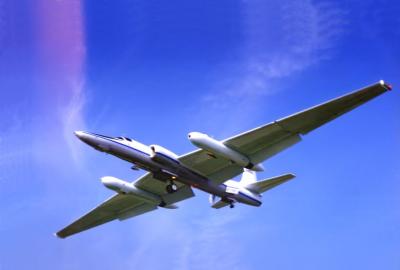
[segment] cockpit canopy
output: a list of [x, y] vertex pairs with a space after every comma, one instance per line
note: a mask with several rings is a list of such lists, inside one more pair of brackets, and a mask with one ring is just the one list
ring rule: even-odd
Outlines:
[[125, 140], [131, 142], [132, 142], [132, 139], [128, 138], [129, 137], [125, 137], [119, 136], [121, 137], [117, 137], [113, 139], [121, 140]]

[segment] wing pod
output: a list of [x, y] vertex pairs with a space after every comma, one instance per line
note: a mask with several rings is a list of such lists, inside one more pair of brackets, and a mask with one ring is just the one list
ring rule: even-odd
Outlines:
[[101, 181], [104, 186], [118, 193], [123, 194], [130, 194], [138, 197], [144, 201], [149, 203], [158, 205], [162, 206], [163, 202], [160, 196], [157, 195], [138, 188], [133, 184], [114, 177], [109, 176], [101, 177]]
[[230, 148], [223, 143], [212, 138], [205, 134], [197, 132], [192, 132], [188, 134], [188, 138], [192, 144], [202, 149], [212, 153], [213, 155], [218, 156], [230, 160], [240, 166], [255, 171], [263, 171], [264, 169], [261, 164], [253, 164], [250, 159], [246, 156]]

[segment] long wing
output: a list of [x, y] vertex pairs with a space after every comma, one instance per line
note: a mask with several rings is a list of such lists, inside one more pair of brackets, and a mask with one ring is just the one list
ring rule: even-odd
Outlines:
[[[65, 238], [69, 236], [97, 226], [116, 219], [123, 220], [143, 214], [157, 209], [157, 205], [148, 203], [133, 195], [129, 194], [129, 195], [118, 194], [113, 196], [71, 224], [56, 233], [57, 236], [61, 238]], [[178, 184], [178, 190], [171, 194], [166, 193], [165, 188], [165, 183], [155, 179], [148, 173], [136, 181], [135, 185], [148, 191], [161, 196], [162, 200], [168, 205], [181, 201], [194, 196], [192, 189], [186, 185]]]
[[71, 235], [94, 227], [105, 223], [118, 218], [122, 218], [128, 215], [132, 217], [138, 215], [157, 209], [157, 205], [152, 205], [145, 203], [137, 197], [130, 195], [123, 195], [119, 194], [110, 198], [74, 222], [63, 229], [56, 233], [58, 237], [63, 238], [67, 237]]
[[[383, 93], [391, 89], [391, 87], [382, 81], [356, 91], [305, 110], [262, 126], [241, 134], [234, 136], [223, 141], [229, 147], [247, 156], [255, 164], [259, 163], [267, 159], [300, 141], [302, 135], [306, 134], [326, 123], [355, 108]], [[242, 168], [225, 159], [212, 157], [205, 150], [196, 150], [179, 158], [182, 163], [217, 183], [221, 183], [241, 173]]]

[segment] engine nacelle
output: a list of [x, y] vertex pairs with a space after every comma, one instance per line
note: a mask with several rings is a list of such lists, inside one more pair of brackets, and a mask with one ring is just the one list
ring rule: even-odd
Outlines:
[[178, 157], [176, 154], [169, 150], [161, 146], [157, 145], [150, 145], [151, 152], [150, 157], [152, 160], [162, 164], [169, 165], [174, 165], [179, 164]]
[[141, 198], [142, 200], [153, 204], [153, 203], [158, 205], [162, 203], [162, 199], [156, 194], [154, 194], [138, 188], [133, 184], [114, 177], [108, 176], [106, 176], [101, 178], [101, 182], [102, 182], [104, 186], [118, 193], [127, 194], [131, 194]]
[[230, 148], [223, 143], [212, 138], [205, 134], [197, 132], [192, 132], [187, 135], [192, 144], [217, 156], [219, 156], [232, 161], [238, 165], [242, 167], [256, 171], [262, 171], [264, 170], [261, 164], [254, 164], [250, 161], [248, 157]]

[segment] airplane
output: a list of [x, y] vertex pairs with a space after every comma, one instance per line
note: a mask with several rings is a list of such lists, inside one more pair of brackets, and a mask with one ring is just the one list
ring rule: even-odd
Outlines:
[[[258, 181], [255, 173], [264, 170], [262, 162], [269, 158], [301, 141], [302, 136], [330, 121], [380, 95], [393, 88], [382, 80], [379, 82], [356, 91], [267, 124], [221, 141], [199, 132], [192, 132], [188, 134], [189, 141], [199, 149], [180, 156], [159, 145], [152, 145], [148, 146], [126, 137], [111, 137], [83, 131], [75, 131], [76, 136], [82, 141], [99, 151], [113, 155], [132, 164], [132, 170], [144, 169], [147, 173], [132, 183], [109, 176], [101, 177], [101, 182], [108, 188], [118, 193], [80, 218], [56, 233], [57, 237], [64, 238], [116, 219], [122, 221], [160, 208], [177, 209], [176, 203], [185, 200], [194, 196], [192, 188], [196, 188], [210, 194], [210, 202], [212, 207], [217, 209], [227, 206], [233, 208], [236, 203], [240, 203], [257, 207], [261, 205], [262, 193], [296, 177], [290, 173]], [[230, 179], [242, 173], [242, 179], [238, 182]]]

